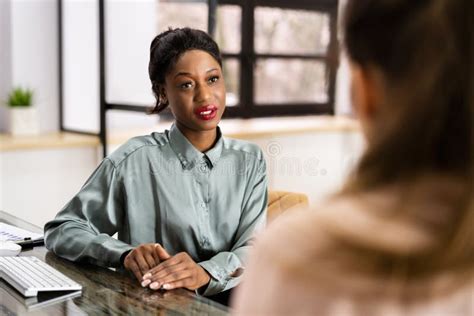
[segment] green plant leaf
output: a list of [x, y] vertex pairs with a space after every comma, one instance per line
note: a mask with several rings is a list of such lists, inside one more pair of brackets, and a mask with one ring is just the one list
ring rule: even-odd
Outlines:
[[32, 105], [33, 91], [30, 89], [24, 89], [20, 87], [16, 87], [10, 93], [8, 98], [7, 105], [11, 107], [27, 107]]

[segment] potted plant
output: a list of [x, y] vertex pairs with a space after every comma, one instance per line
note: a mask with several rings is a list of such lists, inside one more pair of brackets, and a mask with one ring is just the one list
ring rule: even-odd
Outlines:
[[33, 135], [39, 133], [39, 126], [37, 110], [33, 105], [33, 91], [29, 89], [24, 89], [20, 87], [16, 87], [11, 92], [8, 98], [7, 105], [9, 109], [9, 132], [13, 135]]

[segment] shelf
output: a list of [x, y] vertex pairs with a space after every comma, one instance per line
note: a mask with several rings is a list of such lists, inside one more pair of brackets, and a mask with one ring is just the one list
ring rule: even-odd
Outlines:
[[0, 134], [0, 152], [21, 150], [42, 149], [77, 147], [95, 147], [100, 145], [99, 137], [71, 133], [57, 132], [43, 134], [30, 136], [13, 136], [6, 134]]

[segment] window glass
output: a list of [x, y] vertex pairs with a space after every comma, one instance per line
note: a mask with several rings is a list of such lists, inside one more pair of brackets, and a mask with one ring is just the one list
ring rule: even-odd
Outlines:
[[319, 53], [324, 54], [327, 50], [330, 39], [330, 34], [329, 15], [324, 13], [312, 11], [283, 9], [279, 8], [257, 7], [255, 10], [255, 48], [256, 52], [262, 54], [266, 53], [277, 54], [314, 54]]
[[189, 0], [185, 1], [173, 0], [159, 0], [157, 3], [157, 32], [160, 33], [169, 28], [188, 27], [207, 31], [208, 15], [208, 5], [206, 0], [202, 1], [195, 1]]
[[223, 5], [218, 7], [216, 15], [216, 28], [215, 39], [219, 46], [222, 52], [229, 53], [239, 53], [241, 50], [241, 35], [242, 11], [240, 6], [232, 5]]
[[226, 85], [226, 106], [234, 106], [238, 104], [240, 100], [239, 92], [240, 86], [240, 62], [236, 59], [227, 59], [223, 61], [223, 68]]
[[254, 76], [255, 92], [255, 102], [259, 104], [292, 103], [323, 103], [328, 101], [328, 84], [325, 64], [320, 61], [296, 59], [281, 59], [271, 58], [257, 60]]

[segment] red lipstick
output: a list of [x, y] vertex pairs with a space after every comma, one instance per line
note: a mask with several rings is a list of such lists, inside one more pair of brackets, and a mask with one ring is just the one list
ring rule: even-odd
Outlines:
[[211, 120], [216, 117], [218, 108], [214, 105], [206, 105], [195, 109], [194, 113], [195, 113], [197, 117], [203, 120]]

